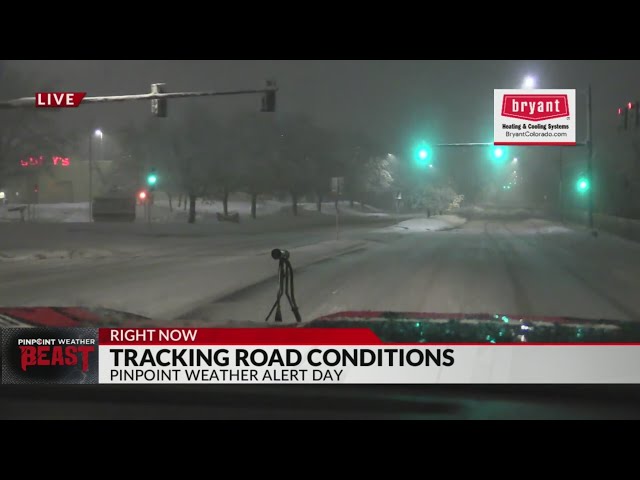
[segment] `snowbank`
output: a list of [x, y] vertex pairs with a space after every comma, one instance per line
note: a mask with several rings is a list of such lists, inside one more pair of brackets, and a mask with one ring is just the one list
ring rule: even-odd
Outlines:
[[573, 231], [571, 229], [552, 221], [541, 219], [530, 219], [523, 222], [523, 227], [531, 227], [534, 232], [537, 233], [549, 234], [552, 233], [567, 233]]
[[[78, 223], [89, 222], [89, 202], [80, 203], [68, 203], [31, 205], [32, 218], [25, 213], [25, 220], [46, 223]], [[188, 216], [188, 209], [181, 205], [174, 199], [170, 208], [168, 199], [161, 198], [155, 200], [152, 210], [152, 222], [157, 223], [185, 223]], [[272, 216], [292, 216], [291, 202], [271, 199], [257, 201], [256, 210], [258, 218]], [[196, 223], [218, 223], [216, 213], [223, 213], [223, 205], [221, 201], [214, 201], [198, 200], [196, 204]], [[351, 208], [348, 200], [339, 203], [339, 214], [345, 216], [364, 218], [389, 218], [390, 214], [366, 205], [362, 208], [359, 204]], [[323, 202], [321, 212], [317, 212], [317, 207], [315, 203], [305, 202], [298, 204], [298, 215], [306, 217], [336, 215], [335, 202]], [[236, 212], [243, 218], [248, 218], [251, 213], [251, 201], [242, 197], [229, 200], [227, 210], [231, 213]], [[20, 221], [20, 212], [9, 212], [9, 208], [19, 205], [2, 205], [0, 209], [0, 222], [15, 222]], [[144, 210], [142, 206], [137, 206], [137, 222], [145, 222]]]
[[[196, 214], [209, 214], [213, 216], [217, 213], [223, 213], [223, 205], [222, 201], [212, 201], [198, 200], [196, 203]], [[278, 212], [287, 203], [275, 200], [259, 200], [256, 205], [257, 215], [270, 215]], [[182, 211], [186, 215], [188, 212], [188, 206], [186, 210], [182, 204], [179, 208], [176, 200], [172, 201], [173, 212], [169, 208], [169, 200], [159, 199], [154, 202], [154, 209], [159, 209], [166, 210], [166, 213], [173, 213], [175, 216], [181, 216]], [[251, 204], [250, 200], [228, 200], [228, 212], [236, 212], [242, 215], [250, 215], [251, 211]]]
[[[89, 206], [88, 202], [81, 202], [78, 203], [37, 204], [29, 206], [30, 214], [32, 219], [39, 222], [89, 222]], [[10, 208], [21, 206], [21, 204], [8, 204], [0, 206], [0, 221], [6, 222], [11, 221], [20, 221], [20, 212], [9, 212]], [[25, 220], [29, 219], [27, 211], [25, 211]]]
[[466, 219], [455, 215], [443, 215], [439, 216], [413, 218], [383, 229], [385, 231], [415, 232], [418, 231], [439, 231], [450, 230], [461, 226], [466, 223]]
[[49, 250], [18, 251], [6, 252], [0, 252], [0, 262], [20, 261], [31, 260], [59, 260], [82, 259], [88, 259], [105, 258], [113, 256], [114, 252], [105, 249], [89, 248], [81, 248], [77, 249]]
[[[367, 205], [361, 206], [359, 203], [351, 207], [349, 201], [341, 201], [338, 205], [338, 209], [340, 214], [352, 216], [375, 217], [387, 217], [391, 214]], [[335, 202], [323, 202], [322, 205], [321, 214], [330, 215], [335, 215], [336, 213]], [[302, 203], [298, 205], [302, 210], [317, 212], [317, 203]], [[287, 211], [290, 212], [291, 208], [289, 204]]]
[[473, 205], [468, 205], [457, 210], [456, 213], [467, 218], [482, 219], [488, 218], [507, 219], [521, 219], [533, 217], [545, 217], [545, 212], [543, 208], [524, 207], [508, 207], [488, 205], [483, 206]]

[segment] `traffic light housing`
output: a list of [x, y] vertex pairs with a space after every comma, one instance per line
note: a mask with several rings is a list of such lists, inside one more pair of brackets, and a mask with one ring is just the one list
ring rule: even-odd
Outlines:
[[158, 179], [158, 177], [157, 172], [155, 168], [152, 168], [147, 175], [146, 181], [150, 191], [154, 191], [157, 185]]
[[262, 99], [262, 103], [261, 112], [275, 112], [276, 108], [276, 93], [277, 89], [274, 81], [266, 81], [266, 90], [263, 95]]
[[634, 102], [628, 102], [627, 107], [629, 117], [628, 122], [635, 128], [640, 127], [640, 104], [639, 100]]
[[618, 108], [618, 114], [619, 130], [628, 130], [629, 116], [631, 101], [623, 107]]
[[[162, 118], [167, 117], [167, 98], [162, 98], [160, 99], [151, 99], [151, 111], [154, 116]], [[158, 83], [154, 84], [151, 84], [151, 94], [167, 93], [165, 87], [166, 84], [162, 83]]]

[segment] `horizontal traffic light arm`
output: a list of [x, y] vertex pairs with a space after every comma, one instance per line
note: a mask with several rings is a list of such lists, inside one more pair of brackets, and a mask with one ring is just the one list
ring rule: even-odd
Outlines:
[[[267, 87], [269, 88], [238, 90], [220, 91], [186, 92], [153, 93], [112, 96], [106, 96], [86, 97], [82, 100], [82, 104], [87, 103], [101, 103], [131, 101], [146, 101], [155, 99], [178, 98], [233, 95], [256, 94], [271, 92], [275, 92], [279, 89], [276, 87]], [[25, 97], [21, 98], [0, 102], [0, 109], [23, 108], [35, 107], [35, 97]]]
[[[491, 142], [489, 143], [444, 143], [432, 145], [435, 147], [476, 147], [497, 146], [501, 146], [495, 144]], [[576, 145], [582, 146], [586, 146], [588, 142], [576, 142]], [[525, 145], [517, 145], [520, 146], [527, 146]], [[507, 144], [503, 146], [508, 146]]]
[[440, 144], [437, 144], [433, 146], [440, 147], [453, 147], [462, 146], [466, 147], [473, 146], [494, 146], [494, 144], [492, 143], [444, 143]]

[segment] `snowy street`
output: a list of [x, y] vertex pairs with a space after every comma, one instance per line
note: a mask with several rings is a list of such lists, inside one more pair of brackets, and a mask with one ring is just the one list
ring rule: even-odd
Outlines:
[[[111, 225], [68, 223], [0, 223], [1, 270], [0, 301], [1, 306], [100, 306], [132, 312], [163, 320], [187, 319], [201, 324], [221, 324], [231, 321], [263, 321], [275, 298], [277, 263], [269, 255], [271, 248], [289, 248], [295, 273], [295, 294], [304, 320], [343, 310], [402, 310], [406, 311], [522, 314], [640, 320], [640, 300], [634, 288], [640, 275], [640, 245], [602, 232], [597, 238], [580, 228], [570, 228], [545, 220], [466, 220], [452, 215], [429, 218], [376, 218], [346, 217], [337, 241], [332, 217], [328, 215], [279, 222], [273, 219], [233, 224], [145, 224]], [[294, 320], [285, 301], [283, 313], [285, 322]]]

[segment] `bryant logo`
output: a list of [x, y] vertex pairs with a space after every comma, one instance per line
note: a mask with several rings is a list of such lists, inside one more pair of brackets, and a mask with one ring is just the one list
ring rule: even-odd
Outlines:
[[21, 370], [26, 371], [28, 367], [39, 366], [76, 366], [79, 362], [83, 372], [87, 372], [89, 368], [89, 354], [95, 351], [95, 346], [54, 345], [50, 346], [44, 345], [29, 345], [20, 347]]
[[557, 118], [566, 117], [570, 116], [568, 101], [568, 95], [564, 94], [505, 94], [503, 98], [501, 116], [531, 121], [535, 122]]

